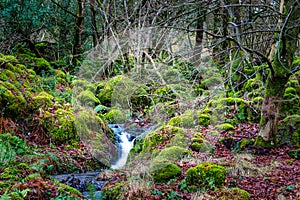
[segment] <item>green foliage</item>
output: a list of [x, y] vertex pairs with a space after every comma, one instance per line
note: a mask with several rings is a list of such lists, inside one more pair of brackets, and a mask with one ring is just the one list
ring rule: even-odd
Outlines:
[[195, 167], [188, 169], [186, 173], [186, 181], [187, 185], [195, 185], [199, 184], [203, 187], [207, 187], [209, 188], [216, 187], [214, 186], [219, 187], [223, 185], [226, 177], [226, 171], [224, 167], [208, 162], [203, 162]]
[[[128, 95], [131, 93], [128, 91], [132, 89], [133, 85], [132, 81], [128, 78], [122, 75], [118, 75], [108, 80], [102, 87], [98, 87], [98, 98], [103, 105], [110, 107], [111, 105], [112, 98], [114, 93], [114, 89], [120, 84], [122, 85], [120, 87], [124, 86], [128, 86], [128, 87], [126, 92], [125, 88], [123, 88], [123, 92], [125, 92], [127, 96]], [[119, 98], [119, 96], [118, 96], [114, 98]], [[120, 94], [115, 94], [118, 95]]]
[[17, 155], [19, 155], [21, 156], [29, 152], [29, 148], [24, 141], [20, 138], [16, 136], [13, 136], [9, 134], [0, 134], [0, 161], [1, 165], [5, 165], [7, 163], [15, 160]]
[[297, 150], [289, 150], [288, 153], [289, 156], [295, 159], [300, 160], [300, 150], [299, 149]]

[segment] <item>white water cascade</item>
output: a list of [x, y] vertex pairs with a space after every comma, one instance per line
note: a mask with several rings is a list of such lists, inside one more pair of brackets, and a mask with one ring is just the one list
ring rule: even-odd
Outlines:
[[115, 136], [117, 139], [118, 146], [120, 151], [118, 160], [110, 167], [113, 169], [118, 169], [123, 167], [124, 166], [125, 166], [128, 156], [128, 155], [130, 151], [133, 147], [135, 138], [126, 132], [124, 130], [121, 126], [121, 125], [114, 124], [110, 124], [109, 126], [114, 132]]

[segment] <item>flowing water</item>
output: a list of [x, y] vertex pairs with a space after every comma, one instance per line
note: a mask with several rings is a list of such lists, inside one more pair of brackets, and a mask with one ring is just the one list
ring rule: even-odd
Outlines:
[[[126, 163], [130, 150], [133, 148], [136, 137], [140, 136], [147, 133], [152, 130], [154, 126], [150, 127], [138, 128], [125, 129], [123, 124], [109, 124], [109, 126], [114, 132], [114, 133], [119, 151], [119, 156], [115, 163], [111, 165], [111, 169], [118, 169], [124, 167]], [[75, 174], [68, 174], [56, 175], [52, 177], [59, 179], [59, 181], [77, 189], [83, 193], [85, 199], [100, 199], [101, 193], [101, 189], [105, 182], [103, 181], [99, 181], [95, 178], [100, 172], [90, 172]], [[89, 186], [93, 186], [93, 192], [89, 191]], [[90, 197], [91, 194], [94, 197]]]
[[114, 132], [115, 136], [117, 139], [119, 151], [119, 157], [117, 161], [110, 167], [113, 169], [118, 169], [124, 167], [126, 163], [130, 150], [132, 149], [134, 145], [135, 137], [126, 132], [122, 126], [123, 125], [111, 124], [110, 127]]

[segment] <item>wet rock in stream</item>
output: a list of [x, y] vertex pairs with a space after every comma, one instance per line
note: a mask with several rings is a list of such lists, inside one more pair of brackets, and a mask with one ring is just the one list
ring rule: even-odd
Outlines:
[[[57, 179], [58, 179], [58, 181], [65, 184], [77, 189], [78, 190], [83, 194], [86, 199], [99, 199], [100, 197], [101, 190], [105, 182], [106, 181], [101, 181], [96, 179], [96, 176], [98, 176], [100, 172], [86, 172], [88, 173], [74, 174], [65, 174], [52, 176]], [[89, 197], [90, 193], [94, 193], [94, 197], [93, 198]]]

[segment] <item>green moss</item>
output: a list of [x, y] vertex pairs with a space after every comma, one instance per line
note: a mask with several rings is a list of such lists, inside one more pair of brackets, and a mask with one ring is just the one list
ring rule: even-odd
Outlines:
[[[106, 106], [111, 106], [111, 102], [113, 97], [114, 90], [117, 86], [123, 89], [119, 90], [121, 91], [117, 91], [121, 93], [119, 94], [115, 94], [118, 95], [129, 95], [134, 86], [133, 82], [127, 77], [122, 75], [118, 75], [110, 79], [105, 84], [103, 88], [98, 87], [98, 97], [102, 104]], [[123, 100], [125, 101], [126, 99], [115, 97], [116, 98], [119, 100]], [[125, 89], [129, 89], [131, 91], [126, 91]], [[125, 94], [120, 94], [123, 93]]]
[[203, 143], [197, 142], [193, 142], [190, 146], [190, 147], [193, 151], [200, 152], [206, 152], [210, 150], [210, 148], [207, 144], [206, 142], [201, 142]]
[[34, 62], [30, 63], [34, 66], [35, 71], [41, 72], [44, 71], [51, 71], [52, 69], [49, 62], [43, 58], [33, 58], [32, 61]]
[[80, 80], [76, 80], [72, 82], [71, 86], [76, 93], [76, 94], [80, 94], [80, 92], [84, 91], [89, 90], [93, 92], [96, 91], [96, 86], [93, 84], [87, 81], [88, 80], [78, 79]]
[[223, 200], [228, 200], [226, 199], [235, 200], [250, 200], [250, 194], [246, 191], [239, 188], [231, 188], [229, 191], [225, 192], [222, 193], [222, 196], [218, 199]]
[[239, 149], [241, 149], [241, 150], [245, 148], [246, 146], [250, 144], [250, 141], [247, 139], [242, 139], [239, 143]]
[[261, 136], [257, 136], [256, 139], [255, 143], [254, 144], [255, 146], [264, 147], [274, 147], [274, 143], [273, 145], [270, 141], [265, 141]]
[[297, 92], [295, 88], [291, 87], [287, 87], [285, 90], [284, 94], [284, 98], [287, 99], [289, 99], [297, 97]]
[[95, 96], [93, 92], [89, 90], [84, 90], [86, 91], [82, 91], [78, 96], [77, 99], [81, 104], [82, 105], [92, 107], [92, 108], [96, 106], [94, 105], [100, 104], [100, 100]]
[[186, 145], [187, 141], [185, 137], [187, 133], [182, 128], [170, 126], [162, 126], [158, 128], [158, 129], [147, 134], [143, 142], [142, 153], [149, 152], [153, 151], [156, 147], [156, 146], [168, 141], [169, 139], [169, 143], [166, 144], [166, 146], [182, 146], [182, 147]]
[[208, 78], [207, 78], [203, 80], [202, 80], [201, 84], [201, 88], [205, 89], [208, 88], [214, 87], [217, 86], [223, 82], [222, 78], [218, 76], [212, 76]]
[[227, 123], [223, 123], [225, 124], [221, 124], [214, 127], [219, 130], [223, 130], [227, 131], [230, 130], [234, 130], [235, 129], [233, 125]]
[[105, 120], [109, 123], [116, 124], [121, 124], [126, 122], [127, 120], [127, 118], [125, 114], [121, 111], [116, 109], [113, 109], [111, 110], [107, 113], [104, 115], [103, 116]]
[[151, 176], [155, 181], [160, 183], [165, 182], [180, 175], [181, 175], [182, 169], [176, 165], [171, 162], [167, 160], [156, 159], [151, 163], [150, 168], [150, 172]]
[[187, 185], [195, 185], [199, 184], [205, 187], [206, 185], [211, 186], [215, 186], [219, 187], [223, 185], [226, 177], [226, 171], [224, 167], [209, 162], [205, 162], [200, 164], [195, 167], [191, 168], [186, 171], [186, 181]]
[[190, 151], [184, 148], [177, 146], [171, 146], [173, 147], [169, 147], [162, 150], [155, 159], [163, 160], [176, 161], [180, 160], [182, 158], [187, 156], [191, 156], [193, 154]]
[[204, 126], [207, 127], [210, 123], [210, 115], [208, 114], [203, 114], [199, 112], [198, 113], [198, 123], [200, 126]]
[[161, 102], [160, 103], [171, 101], [175, 99], [176, 97], [176, 96], [172, 90], [171, 87], [172, 87], [171, 85], [169, 86], [161, 87], [155, 90], [153, 94], [154, 94], [153, 100], [154, 104]]
[[50, 121], [48, 121], [48, 125], [47, 127], [49, 131], [49, 134], [52, 139], [52, 142], [56, 144], [63, 144], [78, 140], [78, 135], [76, 134], [75, 127], [75, 118], [71, 110], [59, 109], [57, 109], [54, 113], [54, 117], [53, 119], [52, 117]]
[[42, 107], [50, 108], [53, 104], [54, 97], [46, 92], [42, 91], [44, 92], [40, 92], [37, 96], [33, 97], [33, 100], [37, 108], [38, 107], [44, 106]]
[[175, 126], [187, 128], [191, 128], [195, 126], [194, 121], [194, 117], [191, 115], [184, 114], [182, 115], [171, 118], [168, 124], [168, 125], [173, 126]]
[[18, 61], [14, 56], [10, 55], [6, 55], [0, 54], [0, 63], [10, 63], [8, 62], [13, 63], [17, 63]]

